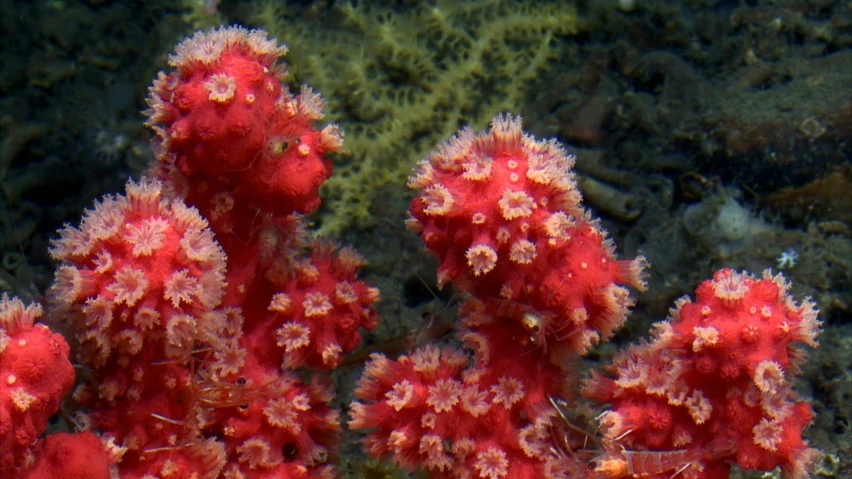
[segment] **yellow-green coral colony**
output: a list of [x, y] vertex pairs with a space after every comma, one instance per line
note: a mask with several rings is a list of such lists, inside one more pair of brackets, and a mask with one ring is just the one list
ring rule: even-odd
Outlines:
[[463, 124], [482, 129], [498, 111], [518, 110], [530, 83], [557, 53], [559, 36], [572, 34], [578, 29], [575, 11], [563, 2], [469, 1], [454, 2], [441, 0], [408, 8], [392, 9], [380, 6], [341, 4], [312, 18], [289, 11], [284, 3], [271, 0], [257, 4], [249, 22], [268, 30], [291, 48], [287, 58], [293, 82], [311, 84], [327, 102], [328, 120], [340, 124], [346, 134], [345, 149], [348, 155], [337, 162], [335, 174], [324, 186], [323, 197], [327, 212], [318, 233], [335, 237], [351, 225], [366, 226], [374, 221], [370, 212], [374, 191], [386, 185], [403, 185], [412, 165], [440, 140], [449, 137]]

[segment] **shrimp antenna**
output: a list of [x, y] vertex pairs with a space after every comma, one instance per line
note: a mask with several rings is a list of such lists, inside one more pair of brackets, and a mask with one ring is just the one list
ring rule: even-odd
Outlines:
[[[417, 272], [412, 273], [427, 291], [429, 292], [435, 302], [441, 302], [440, 296], [430, 287], [429, 283], [422, 278]], [[457, 297], [455, 291], [450, 298], [446, 303], [444, 307], [449, 307], [456, 303]]]
[[568, 429], [584, 436], [584, 448], [585, 448], [587, 441], [590, 440], [597, 445], [602, 446], [595, 436], [587, 431], [571, 423], [571, 422], [564, 413], [557, 401], [552, 395], [548, 395], [547, 398], [562, 420], [565, 425]]

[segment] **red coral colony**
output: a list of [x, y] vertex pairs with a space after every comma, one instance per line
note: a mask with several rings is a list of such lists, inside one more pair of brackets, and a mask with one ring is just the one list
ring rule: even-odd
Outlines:
[[[313, 126], [323, 118], [323, 100], [306, 86], [295, 95], [282, 83], [287, 71], [278, 61], [287, 51], [261, 31], [232, 27], [200, 32], [179, 44], [168, 60], [174, 72], [159, 75], [150, 90], [147, 125], [155, 132], [156, 160], [145, 177], [127, 184], [125, 194], [105, 197], [74, 226], [63, 227], [49, 251], [58, 264], [46, 307], [3, 296], [0, 304], [0, 473], [3, 477], [46, 478], [232, 479], [332, 477], [342, 430], [328, 375], [361, 343], [360, 331], [376, 327], [379, 292], [356, 278], [364, 261], [354, 250], [306, 237], [298, 216], [318, 208], [320, 186], [333, 172], [327, 154], [342, 151], [343, 137], [337, 125]], [[733, 464], [745, 470], [780, 471], [786, 479], [807, 478], [819, 454], [800, 437], [813, 415], [810, 405], [796, 395], [791, 386], [806, 357], [800, 346], [816, 347], [821, 325], [812, 301], [794, 302], [784, 277], [767, 271], [760, 277], [725, 269], [698, 287], [695, 300], [678, 299], [667, 320], [655, 324], [650, 340], [621, 351], [610, 365], [582, 380], [571, 364], [622, 327], [634, 302], [631, 290], [645, 290], [645, 259], [620, 260], [598, 221], [584, 208], [572, 172], [573, 160], [556, 141], [540, 141], [523, 132], [520, 117], [495, 116], [488, 132], [461, 131], [420, 162], [408, 185], [420, 193], [411, 204], [408, 227], [439, 260], [438, 285], [452, 283], [462, 298], [454, 345], [426, 344], [394, 359], [375, 352], [366, 364], [349, 411], [349, 429], [365, 431], [365, 452], [433, 478], [727, 478]], [[78, 433], [41, 435], [63, 401], [77, 414], [66, 418]], [[570, 423], [571, 409], [593, 406], [601, 410], [597, 434]], [[64, 334], [51, 333], [40, 317]]]

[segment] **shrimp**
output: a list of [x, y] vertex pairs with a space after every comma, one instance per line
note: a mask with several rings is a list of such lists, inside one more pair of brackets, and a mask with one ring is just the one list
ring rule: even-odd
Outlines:
[[606, 460], [595, 466], [595, 471], [602, 473], [607, 477], [614, 478], [621, 478], [625, 477], [638, 478], [667, 473], [671, 473], [671, 479], [693, 467], [700, 468], [699, 460], [703, 453], [699, 450], [690, 450], [682, 449], [670, 451], [622, 451], [623, 458]]
[[[277, 382], [286, 380], [276, 376], [257, 384], [241, 376], [231, 380], [220, 378], [206, 367], [197, 368], [196, 354], [207, 352], [206, 350], [195, 350], [189, 357], [189, 380], [184, 389], [176, 392], [176, 401], [183, 405], [180, 410], [183, 417], [179, 419], [155, 412], [147, 413], [152, 417], [162, 422], [182, 427], [181, 439], [178, 444], [144, 449], [142, 453], [151, 453], [187, 447], [195, 444], [205, 426], [204, 421], [205, 413], [215, 409], [234, 407], [247, 409], [252, 401], [274, 395]], [[181, 364], [182, 360], [151, 363], [154, 366], [158, 365]]]
[[568, 404], [562, 399], [548, 395], [547, 397], [551, 405], [561, 421], [551, 426], [551, 438], [555, 444], [552, 450], [558, 454], [574, 457], [581, 453], [585, 455], [593, 453], [593, 450], [587, 448], [590, 444], [599, 445], [598, 441], [592, 433], [587, 431], [581, 427], [576, 425], [570, 421], [564, 410]]
[[454, 305], [456, 300], [455, 295], [446, 301], [442, 301], [439, 297], [425, 281], [415, 274], [415, 276], [436, 302], [443, 302], [438, 313], [427, 311], [421, 315], [421, 324], [417, 328], [392, 337], [383, 342], [359, 350], [348, 357], [340, 366], [344, 367], [361, 364], [375, 352], [379, 352], [389, 357], [394, 358], [412, 351], [420, 346], [434, 342], [446, 337], [455, 331], [457, 327], [448, 311]]
[[380, 352], [389, 357], [396, 357], [411, 351], [422, 345], [439, 340], [455, 330], [453, 322], [441, 315], [426, 312], [422, 314], [423, 323], [421, 327], [389, 339], [381, 343], [362, 349], [351, 355], [342, 363], [341, 367], [351, 366], [362, 363], [373, 353]]
[[634, 451], [623, 449], [619, 452], [607, 454], [604, 459], [592, 461], [589, 465], [594, 471], [609, 479], [632, 478], [638, 478], [670, 473], [670, 478], [674, 478], [682, 474], [686, 477], [695, 476], [689, 472], [700, 472], [703, 468], [703, 461], [719, 459], [735, 451], [735, 443], [725, 439], [720, 439], [702, 447], [664, 451]]

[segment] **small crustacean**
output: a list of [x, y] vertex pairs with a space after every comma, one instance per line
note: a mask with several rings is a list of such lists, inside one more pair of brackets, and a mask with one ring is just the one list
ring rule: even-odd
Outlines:
[[[198, 369], [196, 355], [209, 352], [205, 350], [196, 350], [189, 357], [189, 381], [185, 388], [176, 393], [175, 400], [182, 405], [186, 413], [183, 418], [178, 419], [153, 412], [148, 413], [159, 421], [183, 427], [182, 438], [174, 445], [144, 449], [145, 454], [186, 447], [196, 443], [200, 431], [204, 426], [203, 421], [204, 411], [233, 407], [247, 409], [252, 401], [274, 396], [282, 382], [288, 381], [280, 377], [272, 377], [267, 381], [256, 384], [242, 376], [229, 380], [219, 377], [204, 364]], [[174, 364], [175, 360], [152, 363], [152, 366]]]
[[622, 478], [639, 478], [662, 474], [671, 474], [670, 478], [674, 478], [692, 468], [700, 468], [700, 459], [704, 456], [701, 450], [693, 450], [682, 449], [670, 451], [632, 451], [624, 450], [619, 454], [623, 457], [610, 458], [594, 461], [591, 465], [596, 472], [613, 479]]
[[719, 192], [722, 188], [718, 177], [712, 177], [708, 179], [696, 172], [686, 172], [678, 178], [679, 185], [683, 196], [688, 200], [695, 201], [701, 200]]
[[372, 354], [378, 352], [393, 359], [400, 355], [408, 353], [420, 346], [437, 341], [455, 330], [455, 324], [444, 315], [426, 312], [421, 315], [422, 322], [420, 327], [389, 339], [383, 342], [360, 350], [352, 354], [342, 363], [342, 367], [360, 364]]
[[548, 400], [556, 413], [560, 420], [555, 423], [551, 426], [551, 438], [554, 444], [552, 451], [559, 455], [575, 457], [581, 454], [586, 455], [591, 454], [595, 451], [589, 449], [590, 446], [600, 446], [598, 440], [593, 433], [587, 431], [581, 427], [574, 424], [568, 417], [566, 413], [568, 403], [562, 399], [548, 395]]
[[493, 303], [498, 305], [497, 314], [511, 318], [519, 318], [522, 326], [528, 334], [523, 340], [523, 344], [532, 346], [536, 348], [541, 348], [546, 354], [548, 340], [557, 343], [564, 341], [579, 331], [575, 328], [570, 328], [571, 323], [567, 321], [556, 322], [557, 316], [547, 311], [539, 311], [530, 306], [514, 300], [494, 299]]
[[682, 449], [666, 451], [636, 451], [624, 449], [608, 453], [601, 458], [596, 459], [588, 463], [591, 469], [607, 479], [638, 478], [668, 474], [670, 479], [680, 476], [687, 478], [697, 477], [695, 473], [703, 469], [703, 461], [719, 459], [733, 452], [735, 447], [734, 443], [726, 440], [718, 440], [700, 448]]
[[545, 317], [538, 313], [531, 311], [525, 311], [521, 317], [522, 324], [526, 330], [530, 333], [529, 342], [540, 345], [546, 348], [546, 344], [544, 336], [546, 329]]
[[[456, 297], [452, 296], [446, 301], [441, 299], [429, 286], [427, 282], [415, 275], [422, 286], [430, 294], [434, 301], [440, 305], [436, 311], [427, 311], [421, 314], [421, 323], [417, 328], [392, 337], [383, 342], [359, 349], [345, 359], [341, 366], [343, 367], [359, 365], [365, 361], [374, 353], [380, 353], [390, 358], [396, 358], [401, 355], [409, 353], [421, 346], [438, 341], [448, 336], [457, 329], [453, 319], [453, 315], [450, 310], [456, 303]], [[401, 311], [398, 311], [400, 316], [401, 323]]]

